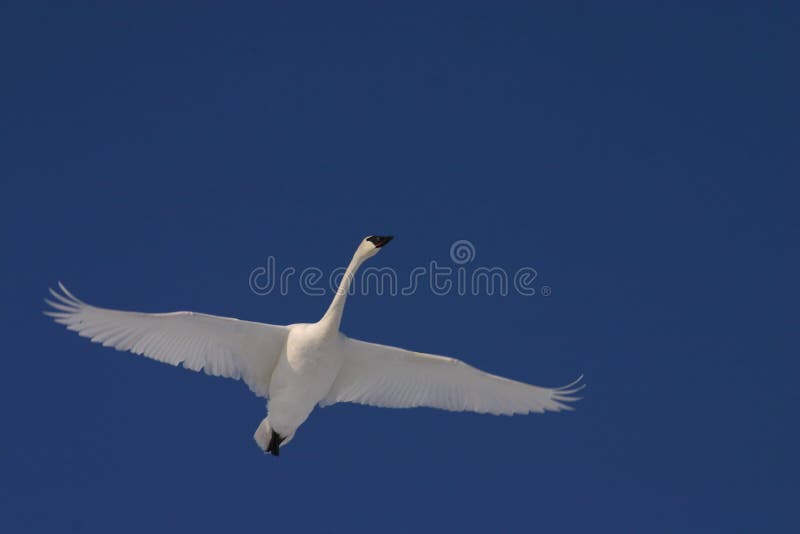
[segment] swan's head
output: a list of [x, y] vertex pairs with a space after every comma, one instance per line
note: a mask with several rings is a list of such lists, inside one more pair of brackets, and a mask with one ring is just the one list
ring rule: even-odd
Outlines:
[[393, 236], [381, 236], [373, 235], [365, 238], [360, 245], [357, 252], [365, 259], [374, 256], [379, 250], [393, 239]]

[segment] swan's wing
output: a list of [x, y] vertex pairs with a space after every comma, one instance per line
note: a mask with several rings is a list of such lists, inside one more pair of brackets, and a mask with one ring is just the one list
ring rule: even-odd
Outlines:
[[62, 293], [50, 290], [56, 300], [45, 300], [54, 309], [44, 312], [60, 323], [94, 342], [177, 366], [182, 363], [184, 367], [196, 371], [203, 370], [210, 375], [241, 379], [258, 395], [267, 397], [270, 377], [287, 338], [288, 327], [240, 320], [190, 312], [160, 313], [156, 314], [120, 311], [91, 306], [78, 299], [59, 283]]
[[345, 338], [344, 343], [344, 361], [328, 395], [320, 404], [325, 406], [339, 402], [351, 402], [389, 408], [430, 407], [448, 410], [508, 415], [571, 409], [566, 403], [578, 399], [570, 395], [585, 387], [577, 384], [580, 379], [562, 388], [545, 388], [514, 381], [484, 372], [456, 359], [417, 352]]

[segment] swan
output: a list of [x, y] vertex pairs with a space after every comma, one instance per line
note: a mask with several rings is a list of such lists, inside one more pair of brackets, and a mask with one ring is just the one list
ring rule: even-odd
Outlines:
[[267, 399], [267, 416], [262, 420], [253, 437], [263, 451], [278, 457], [281, 446], [286, 446], [317, 405], [322, 407], [345, 402], [392, 408], [430, 407], [446, 410], [508, 415], [572, 409], [568, 403], [579, 399], [572, 395], [582, 389], [581, 377], [566, 386], [555, 388], [534, 386], [487, 373], [454, 358], [416, 352], [349, 338], [339, 330], [346, 299], [355, 273], [364, 261], [377, 254], [394, 236], [367, 236], [359, 245], [325, 314], [318, 322], [281, 326], [185, 311], [169, 313], [139, 313], [100, 308], [80, 301], [59, 281], [60, 292], [50, 289], [54, 300], [44, 299], [51, 309], [44, 312], [69, 329], [97, 343], [196, 371], [203, 370], [210, 375], [242, 379], [255, 394]]

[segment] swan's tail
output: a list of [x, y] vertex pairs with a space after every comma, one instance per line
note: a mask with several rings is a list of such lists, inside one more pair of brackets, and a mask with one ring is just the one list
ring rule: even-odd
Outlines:
[[271, 428], [269, 424], [268, 418], [264, 418], [258, 427], [253, 436], [254, 439], [258, 445], [263, 451], [267, 451], [272, 432]]
[[267, 416], [260, 424], [253, 436], [254, 440], [265, 453], [270, 453], [275, 456], [279, 456], [280, 446], [285, 446], [293, 439], [293, 434], [289, 436], [284, 436], [273, 431], [269, 423], [269, 419]]

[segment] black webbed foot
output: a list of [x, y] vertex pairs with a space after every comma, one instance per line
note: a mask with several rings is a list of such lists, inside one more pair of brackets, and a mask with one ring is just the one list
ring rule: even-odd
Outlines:
[[279, 456], [280, 449], [280, 445], [286, 438], [282, 436], [273, 430], [272, 432], [270, 441], [266, 450], [270, 453], [275, 456]]

